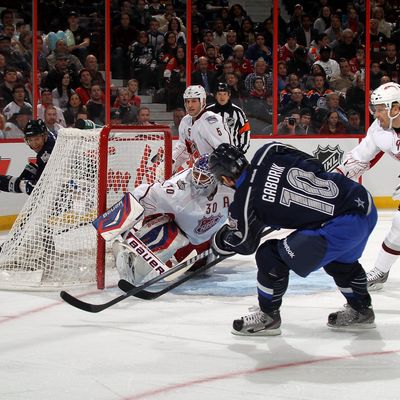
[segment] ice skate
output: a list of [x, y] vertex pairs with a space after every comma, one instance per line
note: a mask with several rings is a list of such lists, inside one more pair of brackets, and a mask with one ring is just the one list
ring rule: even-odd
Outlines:
[[375, 291], [380, 290], [383, 288], [383, 284], [387, 281], [389, 273], [390, 272], [386, 272], [386, 273], [381, 271], [377, 268], [374, 268], [368, 272], [367, 273], [367, 286], [369, 291]]
[[280, 314], [278, 310], [268, 314], [258, 309], [258, 310], [240, 318], [241, 319], [234, 320], [233, 324], [232, 333], [236, 335], [253, 336], [273, 336], [281, 334], [280, 326], [281, 322]]
[[134, 272], [133, 261], [134, 257], [133, 253], [124, 247], [120, 242], [117, 241], [113, 243], [112, 248], [115, 259], [116, 267], [121, 280], [122, 279], [134, 284]]
[[342, 310], [332, 313], [329, 315], [327, 324], [330, 328], [340, 330], [358, 330], [371, 329], [376, 327], [374, 322], [375, 316], [372, 307], [370, 307], [362, 311], [358, 311], [352, 308], [350, 305], [346, 304]]

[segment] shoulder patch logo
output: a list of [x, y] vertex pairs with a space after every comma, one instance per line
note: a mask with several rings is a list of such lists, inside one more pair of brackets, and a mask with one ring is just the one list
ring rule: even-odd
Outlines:
[[329, 145], [325, 147], [318, 146], [318, 147], [314, 152], [313, 150], [313, 155], [322, 163], [326, 171], [329, 172], [333, 171], [342, 161], [344, 151], [340, 149], [339, 145], [332, 147]]
[[212, 116], [208, 116], [206, 119], [206, 121], [210, 123], [211, 124], [213, 124], [217, 122], [218, 120], [216, 116], [210, 115]]

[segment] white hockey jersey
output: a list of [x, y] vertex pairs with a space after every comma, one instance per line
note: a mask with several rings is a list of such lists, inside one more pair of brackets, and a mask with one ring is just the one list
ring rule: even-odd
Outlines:
[[211, 111], [203, 111], [193, 122], [193, 118], [189, 115], [184, 116], [181, 121], [179, 127], [179, 140], [174, 147], [172, 155], [174, 162], [173, 169], [176, 170], [192, 157], [192, 159], [197, 159], [201, 154], [210, 153], [221, 143], [231, 143], [229, 132], [226, 130], [221, 116]]
[[162, 183], [158, 182], [151, 185], [147, 184], [143, 184], [134, 189], [133, 194], [134, 196], [144, 208], [144, 216], [163, 213], [171, 215], [178, 226], [185, 234], [193, 245], [197, 245], [209, 240], [212, 236], [225, 222], [227, 218], [229, 204], [233, 201], [234, 191], [230, 188], [219, 185], [216, 194], [212, 197], [199, 196], [192, 193], [191, 175], [191, 169], [189, 169], [177, 174], [170, 179]]
[[338, 166], [340, 170], [344, 170], [351, 179], [356, 179], [375, 164], [381, 157], [385, 153], [389, 155], [400, 162], [400, 133], [396, 133], [393, 129], [387, 130], [382, 128], [378, 120], [375, 120], [368, 130], [365, 138], [345, 156], [343, 165]]

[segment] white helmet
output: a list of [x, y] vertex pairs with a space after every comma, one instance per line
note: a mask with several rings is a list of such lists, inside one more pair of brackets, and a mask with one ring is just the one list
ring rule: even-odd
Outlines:
[[391, 81], [380, 86], [372, 92], [370, 99], [370, 105], [369, 107], [371, 114], [374, 114], [376, 105], [384, 105], [387, 111], [390, 122], [389, 129], [391, 129], [393, 120], [400, 114], [399, 112], [396, 116], [390, 117], [390, 111], [394, 102], [400, 103], [400, 85]]
[[183, 95], [183, 100], [190, 99], [199, 99], [200, 103], [200, 109], [199, 114], [206, 106], [206, 93], [204, 88], [200, 85], [192, 85], [187, 87]]

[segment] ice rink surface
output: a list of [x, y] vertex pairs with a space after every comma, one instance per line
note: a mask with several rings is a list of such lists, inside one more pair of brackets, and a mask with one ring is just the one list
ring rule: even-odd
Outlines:
[[[253, 338], [233, 336], [230, 332], [232, 320], [247, 313], [248, 307], [257, 304], [255, 293], [255, 266], [253, 257], [235, 257], [219, 265], [212, 277], [189, 282], [174, 292], [149, 302], [130, 298], [98, 314], [90, 314], [72, 307], [61, 300], [57, 292], [22, 292], [0, 291], [0, 355], [0, 400], [132, 400], [136, 399], [217, 400], [339, 400], [400, 399], [400, 261], [394, 266], [382, 291], [372, 293], [378, 329], [357, 333], [331, 331], [326, 325], [328, 314], [344, 305], [344, 300], [334, 286], [330, 277], [319, 271], [304, 279], [293, 276], [282, 307], [282, 336]], [[378, 226], [372, 235], [361, 262], [367, 270], [371, 268], [382, 240], [390, 226], [393, 212], [381, 212]], [[87, 302], [102, 303], [122, 294], [117, 287], [98, 292], [95, 288], [70, 291]]]

